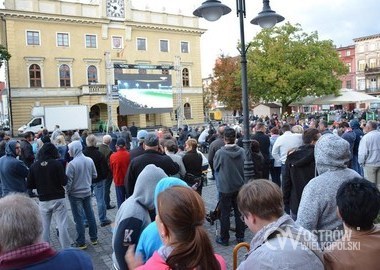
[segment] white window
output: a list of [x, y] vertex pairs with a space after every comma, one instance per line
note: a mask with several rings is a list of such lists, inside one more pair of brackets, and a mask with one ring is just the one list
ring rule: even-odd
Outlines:
[[346, 51], [346, 56], [350, 56], [351, 55], [351, 51], [349, 50]]
[[147, 42], [146, 38], [137, 38], [136, 43], [137, 41], [137, 50], [140, 51], [146, 51], [147, 49]]
[[27, 31], [26, 33], [26, 37], [27, 45], [40, 45], [40, 32], [38, 31]]
[[184, 41], [181, 41], [181, 53], [189, 53], [189, 43]]
[[160, 52], [169, 52], [169, 41], [167, 40], [160, 40]]
[[59, 72], [60, 86], [63, 87], [69, 87], [71, 86], [71, 82], [70, 67], [68, 65], [64, 64], [62, 64], [59, 68]]
[[375, 90], [377, 89], [377, 79], [375, 78], [371, 78], [370, 81], [370, 90], [374, 91]]
[[86, 34], [85, 37], [85, 47], [88, 48], [97, 48], [97, 36], [95, 35], [90, 34]]
[[371, 68], [375, 68], [377, 66], [376, 63], [377, 62], [376, 59], [370, 59], [369, 62], [369, 67]]
[[358, 89], [361, 90], [365, 90], [365, 79], [359, 79], [358, 82]]
[[57, 33], [57, 46], [62, 47], [69, 47], [69, 34], [67, 33]]
[[364, 71], [366, 65], [365, 60], [359, 60], [358, 63], [358, 70], [360, 71]]
[[122, 49], [123, 47], [123, 40], [121, 36], [112, 36], [112, 48], [115, 49]]

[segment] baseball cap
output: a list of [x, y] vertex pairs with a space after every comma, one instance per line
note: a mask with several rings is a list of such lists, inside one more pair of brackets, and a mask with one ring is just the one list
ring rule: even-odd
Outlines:
[[126, 144], [125, 140], [122, 138], [118, 138], [117, 142], [116, 143], [117, 146], [125, 146]]
[[148, 134], [149, 133], [145, 130], [141, 130], [139, 131], [138, 131], [137, 135], [137, 139], [140, 140], [144, 140]]
[[151, 132], [152, 133], [147, 133], [147, 136], [145, 137], [144, 144], [147, 146], [153, 147], [158, 145], [159, 143], [159, 139], [157, 135], [155, 133]]

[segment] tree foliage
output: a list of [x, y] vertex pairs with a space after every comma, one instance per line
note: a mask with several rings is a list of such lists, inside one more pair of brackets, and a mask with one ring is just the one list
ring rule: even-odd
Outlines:
[[4, 61], [8, 61], [11, 57], [11, 55], [8, 51], [7, 48], [2, 45], [0, 45], [0, 67], [1, 67]]
[[304, 33], [298, 24], [294, 26], [287, 22], [284, 26], [263, 30], [253, 39], [247, 52], [248, 68], [248, 82], [250, 95], [265, 101], [276, 101], [281, 103], [284, 109], [288, 107], [292, 102], [298, 101], [307, 96], [319, 96], [331, 94], [337, 94], [341, 84], [338, 77], [347, 73], [348, 69], [340, 60], [337, 52], [331, 40], [319, 40], [317, 32], [313, 32], [310, 34]]
[[242, 92], [240, 84], [238, 79], [239, 65], [240, 65], [238, 57], [233, 57], [221, 55], [216, 61], [214, 69], [214, 79], [210, 85], [211, 93], [219, 102], [223, 102], [227, 109], [237, 111], [241, 111], [242, 105], [241, 101], [242, 97]]

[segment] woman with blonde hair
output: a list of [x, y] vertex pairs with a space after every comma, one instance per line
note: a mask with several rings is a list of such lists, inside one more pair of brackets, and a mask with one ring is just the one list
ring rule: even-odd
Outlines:
[[143, 265], [137, 260], [135, 260], [134, 245], [129, 247], [126, 257], [129, 269], [136, 269], [140, 270], [149, 269], [162, 270], [160, 269], [187, 270], [191, 270], [195, 269], [200, 270], [226, 270], [226, 264], [224, 259], [219, 255], [214, 253], [211, 242], [203, 226], [205, 214], [205, 209], [202, 197], [190, 188], [181, 186], [176, 186], [165, 190], [158, 195], [157, 202], [157, 207], [158, 213], [156, 217], [157, 227], [164, 245]]
[[58, 135], [56, 138], [55, 144], [57, 148], [61, 159], [65, 159], [68, 151], [68, 148], [65, 139], [63, 135]]

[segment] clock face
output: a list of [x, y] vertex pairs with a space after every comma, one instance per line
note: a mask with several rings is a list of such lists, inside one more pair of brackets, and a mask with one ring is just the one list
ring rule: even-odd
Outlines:
[[125, 0], [108, 0], [106, 6], [106, 12], [108, 17], [112, 17], [121, 18], [125, 16], [124, 1]]

